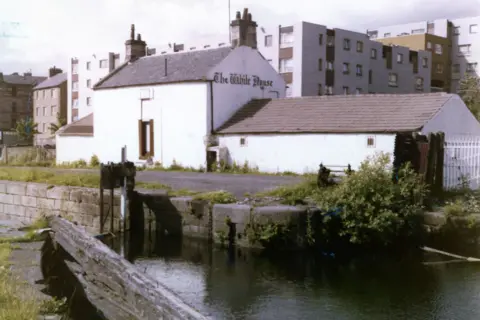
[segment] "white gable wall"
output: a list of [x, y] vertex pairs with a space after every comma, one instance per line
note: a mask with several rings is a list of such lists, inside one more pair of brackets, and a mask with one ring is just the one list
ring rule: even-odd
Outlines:
[[[242, 46], [235, 49], [218, 65], [211, 70], [208, 75], [209, 79], [218, 79], [220, 72], [222, 77], [227, 79], [228, 83], [213, 82], [214, 117], [212, 126], [216, 129], [223, 124], [240, 108], [252, 99], [257, 98], [285, 98], [286, 85], [282, 76], [277, 73], [267, 60], [262, 57], [258, 51], [246, 46]], [[231, 84], [230, 74], [246, 75], [250, 80], [250, 84]], [[262, 87], [254, 84], [253, 76], [258, 76], [261, 80], [268, 81], [272, 81], [272, 86], [266, 86]], [[207, 123], [208, 131], [210, 131], [211, 124]], [[217, 78], [214, 77], [217, 72]], [[208, 111], [210, 115], [210, 107]]]
[[[174, 160], [181, 165], [198, 167], [205, 164], [205, 150], [203, 138], [206, 134], [206, 120], [207, 82], [194, 83], [172, 84], [114, 89], [96, 90], [95, 95], [96, 102], [95, 104], [94, 129], [96, 152], [101, 162], [113, 161], [118, 163], [121, 159], [121, 149], [125, 144], [127, 148], [127, 160], [139, 162], [139, 135], [138, 122], [141, 119], [146, 121], [154, 119], [154, 154], [153, 161], [158, 161], [167, 166], [171, 165]], [[143, 101], [143, 107], [140, 99], [142, 91], [144, 95], [150, 92], [151, 100]]]
[[451, 97], [438, 114], [433, 117], [424, 127], [421, 134], [427, 134], [431, 132], [444, 132], [446, 137], [458, 135], [480, 135], [480, 124], [466, 106], [459, 96], [455, 95]]
[[[242, 166], [247, 160], [250, 167], [258, 166], [260, 171], [273, 173], [289, 171], [301, 174], [304, 173], [317, 171], [320, 162], [327, 166], [346, 166], [350, 164], [354, 170], [369, 156], [381, 151], [393, 155], [395, 134], [370, 135], [366, 134], [269, 134], [255, 135], [226, 135], [220, 137], [220, 146], [228, 148], [230, 164], [234, 162]], [[367, 146], [367, 137], [375, 137], [375, 147]], [[239, 145], [242, 137], [246, 138], [246, 146]]]

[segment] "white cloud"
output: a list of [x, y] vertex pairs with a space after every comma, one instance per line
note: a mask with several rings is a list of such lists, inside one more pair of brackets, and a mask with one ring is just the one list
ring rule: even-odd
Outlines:
[[[130, 24], [134, 23], [137, 31], [149, 45], [154, 47], [166, 43], [193, 41], [200, 38], [208, 42], [213, 39], [228, 37], [228, 0], [88, 0], [76, 1], [54, 0], [17, 0], [4, 3], [0, 12], [0, 22], [19, 22], [24, 38], [13, 37], [9, 38], [3, 37], [0, 29], [0, 71], [7, 73], [15, 71], [22, 72], [31, 68], [35, 74], [45, 74], [49, 66], [56, 65], [65, 68], [68, 57], [102, 51], [123, 51], [123, 43], [129, 35]], [[455, 18], [465, 16], [480, 15], [480, 0], [369, 0], [361, 1], [347, 0], [325, 1], [301, 0], [290, 1], [280, 0], [231, 0], [231, 17], [247, 6], [260, 26], [288, 25], [300, 20], [318, 23], [333, 27], [363, 31], [377, 26], [441, 18]]]

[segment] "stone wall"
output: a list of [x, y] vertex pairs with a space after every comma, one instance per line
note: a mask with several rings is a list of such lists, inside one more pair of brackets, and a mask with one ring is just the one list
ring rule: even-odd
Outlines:
[[[43, 215], [47, 216], [52, 215], [60, 215], [85, 227], [90, 232], [95, 234], [100, 232], [100, 219], [99, 190], [97, 189], [60, 186], [53, 186], [45, 184], [7, 181], [0, 181], [0, 219], [12, 219], [28, 223], [33, 221]], [[114, 197], [114, 221], [115, 231], [118, 231], [120, 226], [120, 197], [117, 192]], [[110, 211], [110, 193], [107, 189], [104, 194], [104, 212], [106, 216]], [[110, 231], [110, 215], [104, 225], [104, 231]]]
[[184, 197], [170, 198], [164, 194], [149, 193], [139, 195], [142, 199], [144, 215], [141, 219], [146, 228], [153, 228], [168, 234], [208, 240], [212, 240], [218, 243], [232, 243], [244, 247], [256, 247], [262, 244], [251, 241], [256, 238], [251, 235], [254, 226], [272, 227], [277, 226], [288, 226], [289, 234], [296, 246], [303, 246], [306, 234], [306, 222], [309, 209], [302, 207], [287, 206], [255, 207], [247, 205], [229, 204], [219, 204], [211, 205], [204, 201], [198, 201], [190, 197]]

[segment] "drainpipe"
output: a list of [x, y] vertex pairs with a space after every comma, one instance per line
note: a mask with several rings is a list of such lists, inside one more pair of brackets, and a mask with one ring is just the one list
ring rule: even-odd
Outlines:
[[212, 134], [213, 135], [215, 131], [214, 124], [214, 104], [213, 81], [211, 80], [209, 80], [210, 96], [210, 127], [211, 125], [210, 134]]

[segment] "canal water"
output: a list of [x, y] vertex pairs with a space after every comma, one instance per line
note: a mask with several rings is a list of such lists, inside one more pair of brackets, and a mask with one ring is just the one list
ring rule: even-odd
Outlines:
[[467, 320], [480, 319], [480, 263], [440, 263], [442, 258], [434, 255], [417, 253], [401, 258], [374, 258], [342, 262], [310, 255], [288, 253], [281, 256], [268, 256], [244, 250], [230, 250], [214, 247], [204, 242], [165, 237], [156, 239], [151, 233], [143, 237], [136, 237], [125, 246], [115, 245], [115, 249], [123, 254], [139, 268], [168, 287], [198, 310], [214, 319], [296, 319], [373, 320], [377, 319], [442, 320]]

